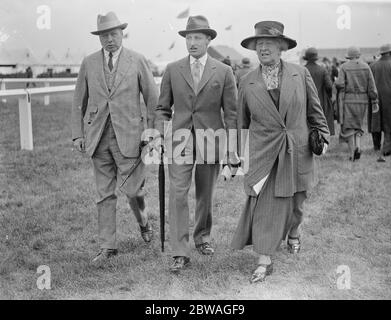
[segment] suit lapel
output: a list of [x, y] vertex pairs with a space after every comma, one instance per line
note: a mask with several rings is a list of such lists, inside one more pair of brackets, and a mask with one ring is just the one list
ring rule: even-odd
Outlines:
[[278, 111], [274, 103], [267, 90], [265, 82], [261, 73], [261, 71], [259, 67], [258, 66], [256, 74], [255, 72], [253, 79], [248, 83], [252, 86], [253, 90], [254, 97], [258, 100], [260, 100], [262, 106], [264, 106], [273, 116], [278, 122], [281, 122], [282, 120]]
[[215, 64], [213, 63], [212, 58], [208, 56], [204, 69], [202, 77], [200, 82], [199, 85], [197, 94], [199, 94], [204, 87], [210, 79], [214, 73], [214, 71], [216, 68]]
[[122, 48], [122, 50], [118, 58], [118, 64], [117, 73], [115, 77], [114, 83], [110, 93], [110, 96], [112, 96], [127, 73], [131, 65], [131, 55], [127, 52], [125, 48]]
[[103, 48], [97, 56], [96, 62], [98, 66], [97, 70], [98, 82], [101, 84], [102, 88], [107, 95], [109, 95], [109, 91], [107, 85], [104, 73], [104, 63], [105, 63], [104, 59]]
[[295, 92], [296, 88], [295, 80], [297, 79], [297, 72], [293, 70], [284, 62], [282, 62], [282, 80], [280, 93], [279, 112], [280, 114], [282, 119], [284, 119], [286, 115], [288, 109], [294, 92]]
[[191, 73], [190, 64], [190, 60], [189, 56], [183, 59], [182, 60], [180, 66], [179, 65], [180, 72], [187, 83], [193, 90], [194, 92], [194, 86], [193, 79]]

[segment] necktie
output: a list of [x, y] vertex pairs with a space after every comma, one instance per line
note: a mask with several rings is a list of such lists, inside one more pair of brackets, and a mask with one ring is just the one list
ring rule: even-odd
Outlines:
[[110, 71], [112, 71], [113, 67], [113, 62], [112, 58], [113, 56], [112, 52], [109, 52], [109, 57], [108, 66]]
[[199, 60], [195, 60], [195, 61], [193, 65], [193, 69], [192, 73], [194, 86], [195, 92], [198, 93], [198, 89], [199, 83], [201, 79], [201, 64]]

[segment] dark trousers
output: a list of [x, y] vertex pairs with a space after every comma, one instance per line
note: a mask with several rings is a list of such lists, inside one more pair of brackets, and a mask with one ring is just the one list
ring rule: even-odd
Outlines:
[[372, 132], [372, 139], [374, 147], [374, 149], [378, 151], [379, 149], [380, 151], [381, 145], [381, 132]]

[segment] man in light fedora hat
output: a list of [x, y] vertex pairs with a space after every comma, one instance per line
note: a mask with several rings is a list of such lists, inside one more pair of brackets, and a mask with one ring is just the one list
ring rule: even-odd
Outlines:
[[[196, 247], [200, 254], [212, 256], [214, 252], [210, 242], [212, 222], [213, 196], [216, 182], [220, 169], [220, 162], [226, 155], [226, 143], [220, 148], [221, 140], [215, 143], [214, 134], [219, 130], [224, 132], [224, 129], [236, 129], [236, 107], [237, 91], [232, 68], [214, 59], [207, 54], [208, 44], [217, 36], [217, 32], [210, 28], [208, 21], [204, 16], [190, 16], [185, 30], [179, 31], [179, 35], [185, 38], [189, 56], [168, 65], [164, 74], [161, 85], [161, 91], [156, 111], [155, 128], [164, 133], [164, 122], [172, 119], [172, 131], [174, 135], [172, 146], [173, 153], [167, 150], [168, 157], [172, 158], [172, 164], [168, 165], [170, 184], [169, 206], [170, 222], [170, 243], [174, 260], [170, 268], [170, 272], [178, 272], [190, 263], [188, 193], [191, 185], [193, 168], [195, 172], [195, 187], [196, 199], [195, 220], [193, 236]], [[181, 131], [187, 133], [184, 143], [175, 139], [175, 135]], [[235, 153], [231, 152], [229, 159], [237, 163], [239, 159], [234, 159]], [[212, 137], [208, 135], [202, 136], [206, 132], [211, 133]], [[171, 109], [174, 104], [175, 112]]]
[[145, 171], [144, 163], [139, 159], [142, 147], [141, 140], [141, 135], [144, 129], [144, 121], [140, 105], [140, 92], [143, 96], [147, 111], [147, 126], [152, 129], [155, 108], [158, 96], [157, 88], [145, 57], [122, 46], [123, 30], [127, 27], [127, 23], [121, 23], [114, 12], [110, 12], [105, 15], [98, 15], [97, 24], [97, 30], [90, 33], [99, 36], [102, 49], [86, 57], [83, 61], [79, 73], [73, 100], [71, 125], [72, 129], [72, 137], [75, 148], [79, 151], [88, 154], [92, 159], [98, 197], [97, 202], [100, 251], [92, 262], [99, 262], [117, 254], [116, 231], [116, 211], [117, 197], [115, 193], [117, 181], [122, 192], [126, 194], [130, 206], [140, 227], [141, 235], [145, 242], [151, 241], [152, 230], [145, 207], [144, 193]]
[[[380, 112], [376, 113], [376, 118], [372, 118], [372, 134], [374, 137], [374, 143], [376, 138], [378, 139], [378, 145], [380, 153], [378, 160], [378, 162], [386, 162], [384, 157], [391, 154], [391, 44], [385, 44], [380, 47], [381, 58], [372, 64], [371, 67], [378, 92], [379, 104]], [[383, 132], [384, 136], [383, 144], [381, 148], [381, 132]]]

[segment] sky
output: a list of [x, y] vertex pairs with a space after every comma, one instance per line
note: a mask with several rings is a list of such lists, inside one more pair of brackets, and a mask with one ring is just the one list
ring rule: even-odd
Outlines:
[[[378, 47], [384, 43], [391, 42], [391, 0], [379, 2], [373, 1], [321, 1], [317, 0], [297, 1], [229, 0], [51, 0], [0, 0], [0, 47], [9, 48], [30, 48], [37, 57], [41, 57], [50, 49], [57, 57], [61, 57], [69, 48], [71, 52], [88, 54], [100, 49], [99, 38], [89, 33], [96, 30], [97, 14], [105, 14], [109, 11], [114, 11], [122, 22], [128, 22], [128, 27], [125, 31], [129, 37], [123, 41], [125, 46], [143, 54], [148, 58], [156, 61], [178, 59], [186, 55], [185, 39], [178, 35], [178, 31], [185, 29], [187, 19], [176, 19], [179, 13], [190, 7], [190, 15], [202, 14], [208, 18], [210, 26], [217, 31], [218, 35], [211, 45], [223, 44], [231, 46], [243, 54], [251, 57], [252, 53], [240, 46], [240, 42], [245, 38], [254, 34], [254, 26], [256, 22], [264, 20], [276, 20], [285, 24], [284, 34], [298, 41], [298, 50], [312, 46], [320, 48], [345, 48], [352, 45]], [[39, 29], [37, 22], [43, 14], [37, 10], [42, 4], [50, 8], [50, 29]], [[346, 9], [341, 14], [341, 6], [347, 6], [350, 13], [346, 21]], [[232, 24], [230, 31], [224, 29]], [[175, 42], [174, 49], [168, 49]], [[341, 19], [345, 19], [341, 29]]]

